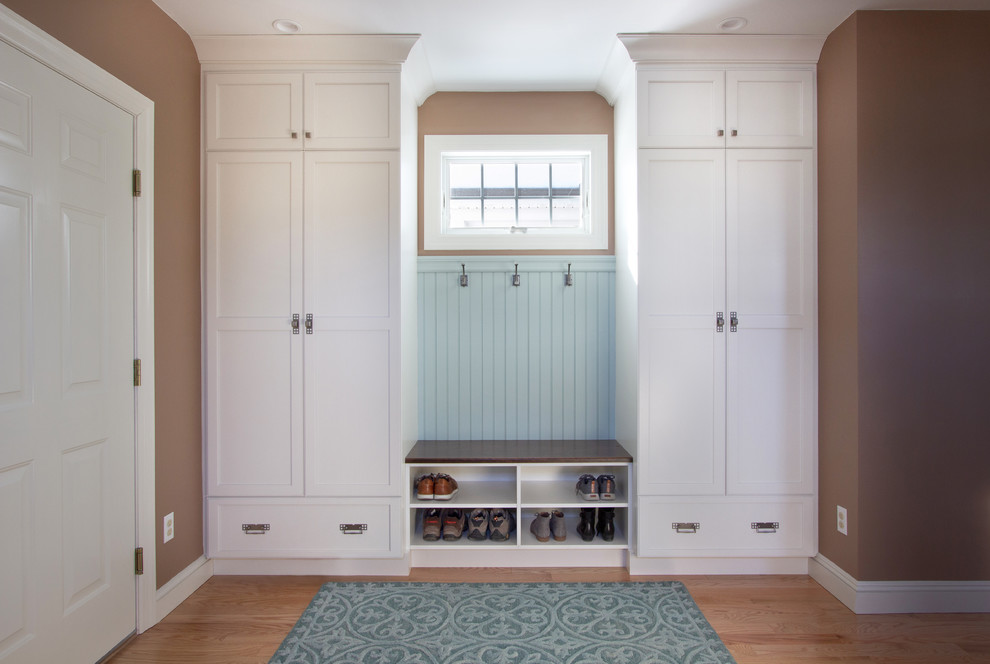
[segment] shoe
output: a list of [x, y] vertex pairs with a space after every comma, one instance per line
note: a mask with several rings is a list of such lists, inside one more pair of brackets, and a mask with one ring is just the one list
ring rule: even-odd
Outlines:
[[449, 474], [436, 474], [434, 481], [434, 500], [449, 500], [458, 492], [458, 486], [456, 481]]
[[423, 519], [423, 539], [426, 541], [438, 541], [441, 536], [441, 511], [436, 508], [432, 508], [425, 511]]
[[490, 539], [493, 541], [507, 541], [515, 528], [515, 515], [513, 510], [508, 510], [500, 508], [493, 508], [489, 514]]
[[576, 487], [576, 492], [578, 496], [587, 501], [595, 501], [599, 500], [599, 496], [597, 488], [597, 481], [594, 475], [588, 474], [584, 474], [579, 477]]
[[551, 514], [549, 525], [550, 531], [555, 541], [566, 541], [566, 531], [564, 513], [560, 510], [553, 510]]
[[615, 476], [612, 474], [603, 474], [598, 476], [596, 481], [599, 498], [601, 500], [615, 500], [616, 489]]
[[415, 494], [417, 499], [422, 500], [434, 500], [434, 483], [435, 475], [431, 474], [427, 475], [422, 475], [415, 480]]
[[441, 511], [442, 531], [442, 536], [445, 541], [455, 541], [460, 539], [463, 533], [465, 524], [465, 518], [463, 512], [458, 509], [446, 509]]
[[590, 542], [594, 540], [596, 534], [595, 521], [595, 514], [596, 510], [593, 508], [582, 508], [580, 512], [580, 520], [577, 531], [584, 542]]
[[613, 541], [615, 532], [614, 517], [614, 508], [600, 508], [598, 511], [598, 521], [596, 529], [598, 533], [604, 541], [609, 542]]
[[471, 540], [479, 541], [488, 539], [489, 517], [489, 511], [486, 509], [473, 509], [468, 518], [468, 531], [467, 538]]
[[542, 543], [549, 541], [551, 532], [550, 525], [550, 520], [551, 516], [550, 512], [538, 512], [531, 524], [530, 529], [531, 533], [535, 535], [538, 541]]

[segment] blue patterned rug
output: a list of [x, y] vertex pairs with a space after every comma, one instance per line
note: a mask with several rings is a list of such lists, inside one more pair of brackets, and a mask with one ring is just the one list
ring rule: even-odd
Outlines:
[[670, 581], [618, 583], [501, 583], [494, 584], [392, 583], [325, 583], [272, 658], [271, 664], [734, 664], [733, 658], [681, 583]]

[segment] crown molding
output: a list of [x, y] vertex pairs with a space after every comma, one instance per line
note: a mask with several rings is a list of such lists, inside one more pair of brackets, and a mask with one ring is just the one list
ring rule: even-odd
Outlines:
[[400, 65], [405, 62], [412, 48], [420, 38], [419, 34], [399, 35], [228, 35], [191, 37], [201, 64], [242, 63], [326, 63], [387, 65]]
[[662, 63], [757, 63], [794, 64], [816, 64], [827, 36], [821, 35], [716, 35], [694, 34], [630, 34], [617, 35], [635, 64]]

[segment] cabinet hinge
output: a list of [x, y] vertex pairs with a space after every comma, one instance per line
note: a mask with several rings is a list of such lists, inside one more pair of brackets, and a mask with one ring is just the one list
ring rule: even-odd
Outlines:
[[143, 575], [144, 571], [144, 556], [143, 547], [137, 547], [135, 550], [135, 575]]
[[142, 185], [141, 180], [142, 174], [140, 170], [137, 169], [133, 170], [132, 188], [132, 192], [134, 197], [140, 197], [142, 193]]
[[133, 364], [133, 385], [136, 387], [141, 385], [142, 378], [141, 367], [141, 359], [134, 359]]

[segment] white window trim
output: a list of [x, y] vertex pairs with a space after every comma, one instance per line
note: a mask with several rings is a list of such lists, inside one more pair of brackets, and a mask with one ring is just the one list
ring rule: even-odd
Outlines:
[[[571, 135], [424, 135], [424, 250], [603, 250], [608, 248], [608, 136], [596, 134]], [[524, 233], [511, 233], [506, 229], [490, 229], [486, 232], [445, 233], [443, 214], [443, 179], [442, 158], [444, 153], [456, 152], [461, 154], [498, 152], [545, 153], [588, 155], [587, 204], [588, 227], [581, 233], [541, 232], [537, 228]]]

